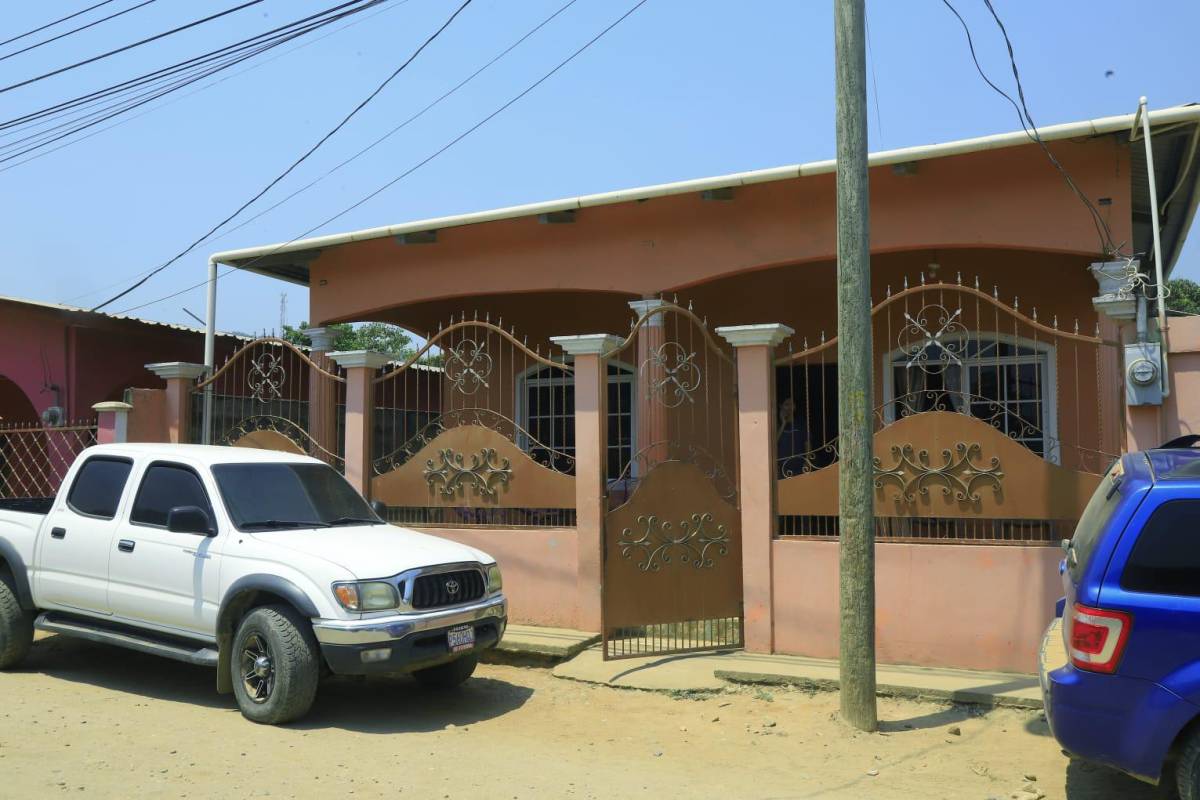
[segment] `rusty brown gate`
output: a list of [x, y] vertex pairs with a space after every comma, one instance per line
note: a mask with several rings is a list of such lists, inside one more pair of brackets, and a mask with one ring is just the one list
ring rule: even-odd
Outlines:
[[606, 355], [605, 461], [607, 493], [604, 526], [602, 598], [603, 655], [608, 659], [736, 647], [742, 644], [742, 581], [740, 516], [737, 491], [736, 374], [732, 351], [712, 337], [705, 322], [687, 308], [661, 301], [645, 301], [628, 337]]

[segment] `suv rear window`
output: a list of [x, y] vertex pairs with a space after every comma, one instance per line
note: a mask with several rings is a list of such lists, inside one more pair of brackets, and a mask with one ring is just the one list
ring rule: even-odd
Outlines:
[[1196, 547], [1200, 528], [1200, 500], [1182, 499], [1164, 502], [1151, 515], [1144, 526], [1127, 561], [1120, 579], [1121, 587], [1129, 591], [1180, 596], [1200, 596], [1200, 548]]
[[81, 467], [71, 486], [67, 499], [67, 505], [76, 513], [97, 518], [110, 519], [114, 517], [133, 463], [129, 460], [106, 457], [94, 457], [87, 460]]
[[1072, 540], [1073, 563], [1068, 559], [1070, 577], [1077, 583], [1099, 539], [1101, 532], [1105, 529], [1117, 506], [1120, 498], [1118, 489], [1124, 473], [1119, 458], [1109, 468], [1090, 499], [1076, 527]]

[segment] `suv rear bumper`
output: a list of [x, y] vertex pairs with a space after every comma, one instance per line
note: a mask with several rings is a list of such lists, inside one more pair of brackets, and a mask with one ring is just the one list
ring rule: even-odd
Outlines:
[[[506, 600], [502, 594], [466, 606], [416, 613], [344, 621], [321, 619], [313, 620], [313, 630], [329, 668], [336, 674], [355, 675], [395, 672], [409, 672], [451, 661], [496, 646], [506, 627]], [[447, 631], [466, 626], [475, 628], [475, 645], [467, 651], [450, 652]]]
[[1176, 736], [1197, 712], [1197, 707], [1155, 682], [1118, 674], [1101, 674], [1079, 669], [1070, 664], [1055, 663], [1054, 648], [1046, 645], [1052, 636], [1061, 636], [1058, 619], [1048, 629], [1042, 649], [1039, 671], [1046, 716], [1053, 735], [1060, 745], [1073, 756], [1104, 764], [1151, 783], [1159, 782], [1165, 760]]

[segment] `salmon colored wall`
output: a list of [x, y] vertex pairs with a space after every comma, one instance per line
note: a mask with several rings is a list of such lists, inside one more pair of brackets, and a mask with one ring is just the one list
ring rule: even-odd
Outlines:
[[[311, 265], [311, 318], [321, 322], [375, 318], [392, 307], [438, 299], [539, 291], [621, 292], [635, 297], [697, 285], [721, 277], [771, 266], [832, 259], [835, 245], [834, 175], [828, 174], [735, 188], [733, 201], [706, 201], [695, 193], [582, 209], [574, 223], [546, 225], [531, 217], [443, 229], [434, 245], [402, 245], [389, 237], [328, 248]], [[921, 161], [914, 175], [902, 176], [883, 166], [871, 171], [872, 250], [878, 252], [961, 247], [1018, 248], [1090, 256], [1100, 248], [1089, 215], [1037, 147], [1027, 146]], [[1114, 240], [1129, 240], [1128, 149], [1111, 137], [1087, 141], [1054, 143], [1053, 150], [1089, 196], [1111, 198], [1107, 211]]]
[[578, 628], [577, 602], [577, 537], [574, 529], [522, 529], [518, 530], [460, 529], [427, 529], [428, 533], [477, 548], [494, 557], [502, 570], [505, 591], [510, 603], [509, 622], [556, 627]]
[[1169, 319], [1169, 357], [1168, 362], [1171, 385], [1171, 393], [1164, 403], [1163, 409], [1166, 431], [1165, 439], [1190, 434], [1200, 433], [1200, 316]]
[[126, 394], [126, 401], [133, 406], [128, 418], [127, 441], [132, 442], [169, 442], [167, 419], [166, 394], [165, 389], [150, 389], [132, 388]]
[[[879, 662], [1034, 673], [1040, 640], [1062, 590], [1057, 568], [1062, 553], [1055, 547], [936, 545], [885, 543], [876, 546], [876, 642]], [[777, 540], [773, 544], [775, 645], [778, 652], [835, 659], [838, 647], [838, 543]]]

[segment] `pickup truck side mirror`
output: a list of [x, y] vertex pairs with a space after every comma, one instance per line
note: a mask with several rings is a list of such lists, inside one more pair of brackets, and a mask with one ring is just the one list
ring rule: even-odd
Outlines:
[[382, 520], [387, 521], [388, 506], [380, 500], [373, 500], [369, 502], [371, 510]]
[[216, 532], [207, 512], [198, 506], [178, 506], [170, 509], [167, 519], [167, 529], [172, 532], [195, 534], [199, 534], [207, 536], [214, 536]]

